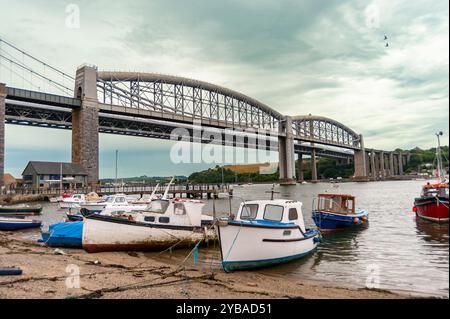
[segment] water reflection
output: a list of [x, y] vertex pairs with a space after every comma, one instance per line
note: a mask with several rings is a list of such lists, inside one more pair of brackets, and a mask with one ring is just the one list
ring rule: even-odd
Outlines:
[[428, 221], [418, 217], [416, 217], [416, 223], [417, 233], [421, 239], [428, 243], [439, 243], [448, 244], [449, 240], [449, 223], [441, 224]]

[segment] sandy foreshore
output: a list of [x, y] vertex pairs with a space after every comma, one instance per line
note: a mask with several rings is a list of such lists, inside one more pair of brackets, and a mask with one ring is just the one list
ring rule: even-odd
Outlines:
[[[228, 274], [220, 270], [213, 271], [190, 265], [183, 266], [175, 262], [161, 261], [156, 252], [153, 259], [151, 254], [118, 252], [90, 254], [81, 249], [62, 249], [63, 254], [55, 254], [55, 249], [22, 238], [18, 233], [8, 232], [0, 232], [0, 267], [19, 266], [23, 271], [22, 276], [0, 276], [0, 298], [158, 298], [162, 299], [173, 298], [218, 298], [222, 299], [235, 298], [343, 298], [399, 299], [412, 297], [405, 294], [400, 294], [382, 290], [355, 289], [327, 287], [320, 283], [303, 282], [271, 277], [255, 272], [239, 272]], [[71, 277], [78, 273], [80, 277]]]

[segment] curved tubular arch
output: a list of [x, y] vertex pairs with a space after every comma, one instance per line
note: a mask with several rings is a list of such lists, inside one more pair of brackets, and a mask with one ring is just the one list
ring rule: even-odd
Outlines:
[[267, 105], [236, 91], [205, 82], [187, 78], [153, 73], [123, 72], [98, 72], [98, 80], [97, 84], [99, 101], [105, 104], [112, 104], [121, 106], [175, 114], [200, 119], [212, 120], [224, 123], [228, 126], [242, 126], [277, 131], [279, 122], [284, 116]]
[[305, 115], [307, 116], [296, 116], [292, 117], [294, 137], [303, 140], [337, 146], [357, 149], [361, 149], [361, 144], [360, 135], [345, 125], [333, 119], [321, 116]]

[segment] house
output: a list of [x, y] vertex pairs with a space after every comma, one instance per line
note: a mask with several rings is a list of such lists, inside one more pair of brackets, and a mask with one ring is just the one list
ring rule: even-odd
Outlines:
[[87, 186], [87, 171], [79, 164], [56, 162], [50, 162], [30, 161], [22, 173], [24, 185], [29, 188], [59, 188], [62, 182], [63, 189], [72, 189]]

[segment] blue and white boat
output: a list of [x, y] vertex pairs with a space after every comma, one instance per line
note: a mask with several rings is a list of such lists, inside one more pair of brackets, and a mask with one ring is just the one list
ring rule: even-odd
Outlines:
[[356, 211], [355, 207], [355, 197], [351, 195], [341, 194], [319, 194], [318, 198], [313, 201], [313, 207], [312, 218], [319, 229], [324, 230], [333, 230], [361, 226], [368, 223], [369, 218], [369, 214], [367, 210], [360, 210]]
[[270, 266], [295, 260], [305, 256], [313, 252], [321, 240], [320, 232], [305, 228], [302, 212], [302, 203], [298, 201], [278, 199], [280, 200], [250, 201], [242, 203], [235, 218], [221, 219], [216, 226], [220, 244], [223, 269], [227, 272]]
[[50, 225], [48, 231], [41, 233], [42, 238], [41, 242], [45, 243], [47, 246], [54, 247], [77, 247], [82, 248], [83, 221], [76, 221], [74, 222], [64, 222]]
[[0, 230], [8, 231], [13, 230], [17, 230], [35, 228], [39, 228], [41, 225], [41, 221], [22, 218], [20, 217], [13, 218], [11, 217], [0, 217]]

